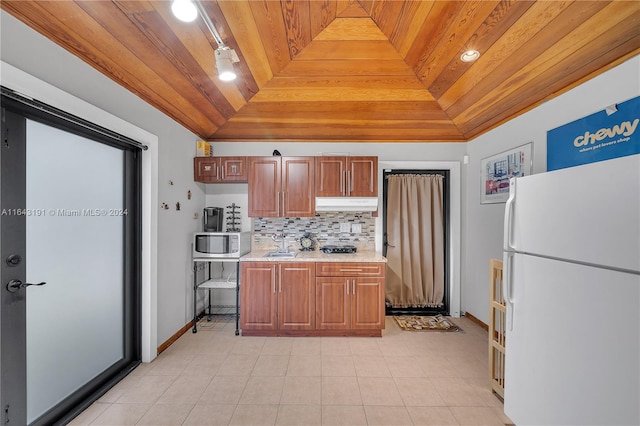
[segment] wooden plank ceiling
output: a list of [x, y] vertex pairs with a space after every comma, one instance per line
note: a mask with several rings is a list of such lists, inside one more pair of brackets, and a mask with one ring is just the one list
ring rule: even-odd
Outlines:
[[[0, 7], [86, 62], [206, 140], [245, 141], [275, 140], [396, 142], [411, 141], [467, 141], [639, 53], [640, 49], [640, 1], [500, 1], [264, 0], [200, 1], [226, 44], [236, 50], [241, 62], [234, 64], [239, 78], [229, 83], [218, 81], [214, 53], [217, 45], [201, 18], [191, 23], [180, 22], [171, 14], [170, 1], [0, 1]], [[473, 47], [483, 55], [474, 63], [461, 62], [460, 53]]]

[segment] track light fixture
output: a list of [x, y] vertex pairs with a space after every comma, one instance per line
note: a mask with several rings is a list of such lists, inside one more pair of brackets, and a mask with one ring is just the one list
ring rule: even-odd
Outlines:
[[215, 52], [216, 64], [218, 72], [219, 79], [223, 81], [230, 81], [235, 80], [236, 76], [232, 63], [239, 62], [239, 58], [234, 50], [227, 47], [219, 47]]
[[173, 0], [171, 8], [174, 15], [179, 19], [185, 22], [190, 22], [196, 19], [199, 13], [205, 24], [218, 44], [218, 49], [215, 50], [216, 67], [218, 71], [219, 79], [223, 81], [232, 81], [237, 77], [232, 63], [240, 62], [238, 56], [234, 50], [225, 45], [220, 35], [208, 15], [198, 0]]

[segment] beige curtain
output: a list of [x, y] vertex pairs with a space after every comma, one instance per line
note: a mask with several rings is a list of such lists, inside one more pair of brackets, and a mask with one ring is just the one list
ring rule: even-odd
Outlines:
[[387, 260], [386, 297], [393, 307], [439, 307], [443, 305], [444, 287], [444, 240], [443, 177], [439, 175], [399, 174], [388, 176], [387, 211]]

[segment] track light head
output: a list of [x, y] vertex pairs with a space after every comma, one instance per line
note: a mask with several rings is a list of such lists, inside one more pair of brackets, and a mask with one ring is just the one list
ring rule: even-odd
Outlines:
[[237, 76], [233, 67], [233, 63], [239, 62], [239, 58], [234, 50], [227, 47], [221, 47], [215, 50], [216, 65], [218, 72], [219, 79], [223, 81], [231, 81], [235, 80]]
[[198, 16], [198, 12], [196, 7], [192, 0], [173, 0], [171, 7], [171, 9], [175, 17], [184, 22], [191, 22], [195, 20]]

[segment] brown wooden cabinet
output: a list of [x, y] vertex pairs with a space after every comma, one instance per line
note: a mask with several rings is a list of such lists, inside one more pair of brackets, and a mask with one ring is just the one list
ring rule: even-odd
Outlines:
[[194, 157], [194, 181], [204, 183], [219, 183], [244, 182], [248, 182], [247, 165], [247, 157]]
[[240, 323], [244, 335], [257, 334], [262, 331], [284, 331], [291, 330], [302, 331], [315, 329], [315, 262], [241, 262], [240, 304]]
[[314, 157], [287, 157], [274, 156], [270, 157], [248, 157], [248, 180], [249, 184], [248, 193], [248, 217], [310, 217], [315, 216]]
[[385, 263], [326, 263], [317, 263], [316, 276], [316, 328], [322, 330], [364, 330], [381, 331], [385, 324], [384, 295], [384, 285]]
[[316, 305], [315, 300], [315, 263], [311, 262], [283, 262], [278, 264], [278, 330], [311, 330], [315, 329], [315, 309]]
[[276, 264], [268, 262], [240, 262], [240, 327], [243, 331], [248, 330], [273, 330], [277, 329], [277, 304], [276, 281]]
[[316, 196], [321, 197], [337, 197], [341, 196], [360, 197], [377, 197], [378, 193], [378, 186], [377, 182], [378, 176], [378, 158], [374, 156], [323, 156], [315, 158], [316, 168], [315, 182], [316, 186]]

